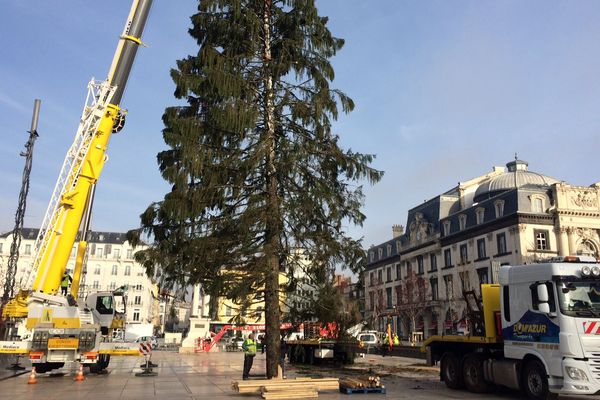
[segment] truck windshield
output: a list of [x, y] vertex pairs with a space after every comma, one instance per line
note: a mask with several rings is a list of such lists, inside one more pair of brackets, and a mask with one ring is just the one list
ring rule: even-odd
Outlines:
[[600, 317], [600, 282], [592, 281], [573, 281], [569, 282], [562, 282], [557, 285], [560, 308], [563, 314], [574, 316], [596, 316]]

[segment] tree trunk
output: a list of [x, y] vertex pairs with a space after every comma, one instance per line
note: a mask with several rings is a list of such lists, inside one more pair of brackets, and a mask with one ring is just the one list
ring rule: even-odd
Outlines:
[[263, 24], [264, 100], [264, 140], [266, 152], [266, 217], [265, 254], [266, 262], [265, 299], [266, 344], [267, 348], [266, 365], [267, 378], [270, 379], [277, 376], [280, 347], [279, 271], [279, 235], [280, 231], [279, 208], [275, 159], [275, 122], [273, 98], [273, 80], [270, 69], [271, 53], [270, 43], [271, 15], [272, 0], [264, 0]]

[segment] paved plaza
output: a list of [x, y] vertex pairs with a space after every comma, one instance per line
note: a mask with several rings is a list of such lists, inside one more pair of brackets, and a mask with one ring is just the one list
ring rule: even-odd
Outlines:
[[[36, 385], [27, 385], [28, 372], [15, 375], [2, 367], [0, 374], [0, 399], [61, 400], [88, 399], [116, 400], [153, 399], [209, 399], [213, 400], [228, 399], [259, 399], [259, 395], [239, 394], [232, 390], [231, 381], [241, 379], [243, 359], [242, 353], [179, 354], [168, 352], [154, 352], [152, 359], [159, 366], [153, 370], [159, 374], [155, 377], [136, 377], [142, 359], [133, 357], [113, 357], [108, 369], [109, 373], [104, 375], [86, 374], [86, 380], [82, 382], [73, 381], [75, 370], [63, 369], [61, 375], [38, 374]], [[476, 399], [482, 396], [462, 391], [450, 391], [440, 382], [435, 369], [425, 367], [422, 360], [405, 359], [397, 357], [368, 356], [357, 360], [357, 365], [350, 369], [338, 370], [331, 367], [288, 367], [288, 379], [298, 376], [329, 377], [349, 376], [353, 374], [368, 373], [369, 369], [382, 376], [382, 383], [386, 386], [387, 394], [359, 394], [347, 395], [336, 392], [321, 392], [318, 398], [324, 400], [345, 399], [349, 400], [375, 399]], [[512, 390], [497, 393], [486, 395], [486, 399], [503, 399], [524, 398]], [[252, 371], [254, 375], [264, 374], [265, 356], [258, 353]]]

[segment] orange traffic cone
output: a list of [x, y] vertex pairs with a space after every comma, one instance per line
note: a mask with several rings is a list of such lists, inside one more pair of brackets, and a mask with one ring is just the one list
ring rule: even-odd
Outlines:
[[83, 371], [83, 366], [84, 365], [80, 364], [79, 369], [77, 373], [75, 379], [74, 377], [74, 381], [84, 381], [85, 379]]
[[35, 367], [32, 367], [32, 369], [27, 383], [30, 384], [36, 384], [37, 382], [36, 376], [36, 372]]

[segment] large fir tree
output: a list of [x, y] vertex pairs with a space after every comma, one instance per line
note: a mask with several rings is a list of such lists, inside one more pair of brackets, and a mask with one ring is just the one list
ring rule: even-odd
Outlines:
[[301, 265], [314, 280], [324, 279], [333, 268], [342, 264], [357, 272], [365, 258], [360, 242], [347, 236], [342, 224], [362, 224], [365, 216], [359, 211], [364, 197], [357, 181], [377, 182], [383, 173], [370, 167], [373, 157], [340, 148], [337, 137], [331, 130], [331, 122], [338, 117], [338, 106], [344, 112], [352, 111], [354, 104], [343, 92], [329, 87], [335, 75], [329, 60], [343, 45], [343, 40], [333, 37], [327, 27], [328, 18], [319, 16], [313, 0], [201, 0], [190, 33], [199, 45], [198, 53], [181, 60], [171, 74], [176, 85], [175, 98], [187, 100], [186, 106], [168, 108], [164, 115], [164, 139], [169, 148], [158, 155], [160, 172], [173, 188], [161, 201], [153, 204], [142, 214], [141, 228], [130, 235], [132, 240], [146, 233], [155, 240], [150, 249], [139, 254], [138, 259], [163, 282], [183, 286], [199, 282], [214, 296], [223, 294], [245, 306], [259, 293], [264, 295], [265, 305], [268, 378], [276, 376], [279, 353], [280, 299], [280, 273], [295, 269], [299, 253], [310, 258], [309, 266]]

